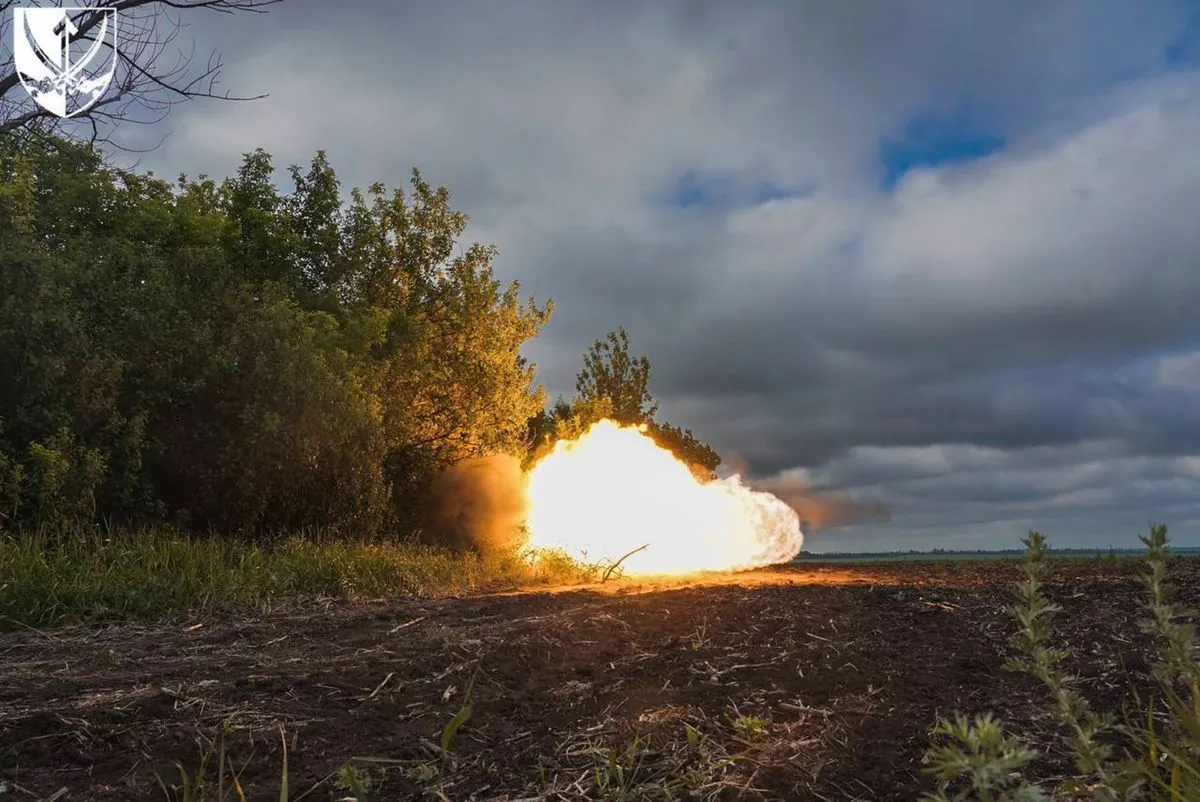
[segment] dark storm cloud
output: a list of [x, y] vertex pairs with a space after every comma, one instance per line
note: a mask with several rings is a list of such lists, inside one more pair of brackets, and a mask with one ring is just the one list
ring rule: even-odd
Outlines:
[[[185, 106], [168, 119], [175, 135], [145, 162], [163, 173], [229, 173], [241, 153], [262, 145], [284, 166], [326, 148], [346, 185], [403, 184], [415, 164], [472, 216], [471, 238], [499, 246], [498, 274], [557, 302], [557, 318], [529, 350], [552, 394], [568, 391], [589, 342], [621, 324], [653, 364], [652, 383], [666, 417], [747, 458], [753, 475], [889, 505], [894, 519], [844, 532], [858, 546], [1012, 540], [1037, 519], [1063, 526], [1067, 538], [1108, 538], [1096, 531], [1168, 513], [1196, 525], [1194, 456], [1200, 449], [1200, 231], [1193, 218], [1200, 191], [1200, 72], [1188, 60], [1190, 2], [882, 2], [739, 4], [716, 2], [333, 4], [288, 0], [269, 15], [230, 27], [228, 18], [197, 17], [197, 44], [226, 51], [227, 84], [273, 94], [257, 104]], [[988, 158], [962, 161], [949, 141], [888, 188], [884, 148], [930, 120], [1004, 145]]]
[[1068, 444], [1082, 440], [1095, 430], [1070, 404], [1043, 400], [1037, 406], [1011, 411], [997, 409], [995, 401], [980, 390], [969, 397], [952, 391], [915, 391], [902, 386], [882, 385], [864, 389], [862, 395], [841, 395], [815, 400], [805, 405], [781, 403], [766, 404], [752, 425], [743, 423], [738, 439], [756, 471], [770, 473], [798, 465], [816, 466], [841, 455], [859, 442], [884, 447], [908, 447], [934, 442], [971, 443], [988, 446], [1017, 448], [1043, 444]]

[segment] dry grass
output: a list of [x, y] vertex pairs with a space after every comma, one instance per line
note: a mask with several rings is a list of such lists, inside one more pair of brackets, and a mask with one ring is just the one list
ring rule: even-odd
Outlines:
[[551, 554], [532, 561], [517, 556], [488, 558], [415, 544], [356, 542], [311, 536], [289, 538], [267, 547], [232, 538], [187, 536], [171, 530], [114, 530], [76, 529], [15, 534], [0, 532], [0, 630], [131, 619], [157, 619], [328, 599], [370, 599], [405, 595], [438, 596], [480, 591], [588, 581], [597, 571]]

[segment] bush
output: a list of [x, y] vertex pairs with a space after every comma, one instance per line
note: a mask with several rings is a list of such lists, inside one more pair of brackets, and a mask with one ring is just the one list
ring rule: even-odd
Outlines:
[[379, 183], [343, 202], [340, 181], [321, 152], [305, 172], [293, 167], [289, 191], [280, 191], [270, 155], [249, 152], [236, 174], [223, 181], [180, 178], [177, 183], [106, 166], [96, 150], [63, 140], [0, 140], [0, 398], [0, 527], [19, 529], [112, 521], [122, 524], [257, 533], [317, 528], [381, 533], [413, 531], [433, 477], [463, 459], [498, 453], [521, 455], [527, 422], [545, 403], [534, 369], [519, 353], [549, 319], [553, 307], [522, 300], [518, 283], [503, 286], [493, 273], [494, 247], [463, 242], [468, 217], [452, 208], [448, 189], [431, 187], [414, 169], [408, 187], [389, 190]]
[[[1145, 701], [1134, 695], [1133, 714], [1120, 723], [1110, 711], [1096, 711], [1074, 688], [1074, 681], [1059, 665], [1069, 652], [1051, 645], [1050, 619], [1062, 610], [1041, 592], [1049, 570], [1044, 535], [1032, 531], [1025, 540], [1024, 581], [1018, 585], [1019, 602], [1009, 609], [1020, 626], [1015, 638], [1016, 655], [1006, 667], [1035, 676], [1046, 688], [1055, 718], [1064, 725], [1078, 775], [1050, 792], [1022, 774], [1038, 753], [1021, 745], [1020, 739], [1004, 732], [1001, 723], [988, 713], [971, 720], [957, 714], [953, 720], [939, 719], [932, 733], [942, 741], [927, 752], [928, 771], [937, 779], [938, 791], [925, 799], [939, 801], [979, 799], [983, 802], [1014, 802], [1049, 799], [1053, 796], [1102, 800], [1168, 800], [1175, 802], [1200, 799], [1200, 671], [1192, 612], [1172, 604], [1166, 580], [1169, 541], [1165, 525], [1151, 525], [1149, 536], [1139, 537], [1147, 548], [1147, 567], [1143, 579], [1148, 592], [1146, 628], [1156, 635], [1162, 648], [1155, 668], [1157, 695]], [[1116, 756], [1113, 741], [1122, 743], [1121, 754]]]

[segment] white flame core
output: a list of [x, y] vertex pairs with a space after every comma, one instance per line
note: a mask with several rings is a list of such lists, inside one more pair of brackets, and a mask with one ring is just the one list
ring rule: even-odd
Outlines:
[[643, 546], [647, 547], [627, 557], [620, 565], [627, 575], [675, 575], [706, 571], [743, 570], [791, 561], [800, 551], [804, 539], [796, 512], [776, 496], [746, 487], [738, 476], [703, 483], [681, 462], [636, 427], [622, 427], [610, 421], [600, 421], [578, 440], [561, 442], [532, 469], [528, 478], [530, 547], [561, 550], [573, 558], [590, 563], [614, 562]]

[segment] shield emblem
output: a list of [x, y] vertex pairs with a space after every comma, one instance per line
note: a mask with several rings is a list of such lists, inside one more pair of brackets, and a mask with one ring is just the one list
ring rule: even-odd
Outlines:
[[63, 119], [85, 112], [99, 101], [111, 83], [117, 63], [116, 10], [112, 8], [67, 7], [63, 8], [14, 8], [13, 43], [14, 65], [20, 81], [30, 95], [43, 108]]

